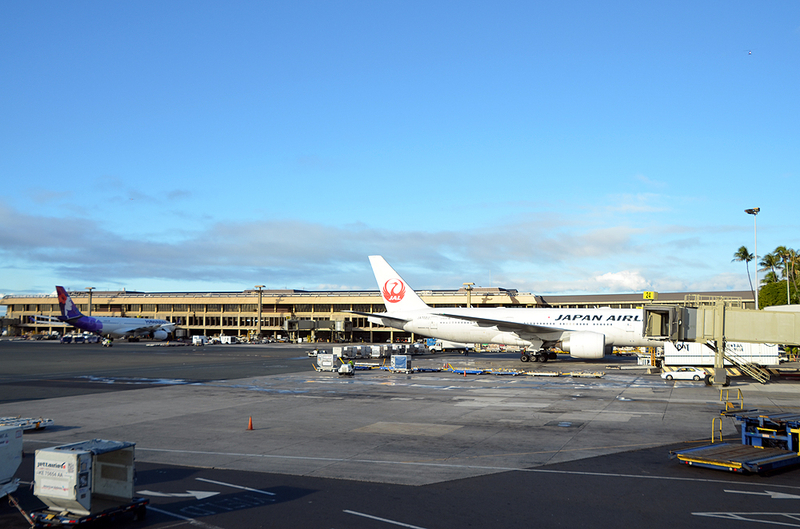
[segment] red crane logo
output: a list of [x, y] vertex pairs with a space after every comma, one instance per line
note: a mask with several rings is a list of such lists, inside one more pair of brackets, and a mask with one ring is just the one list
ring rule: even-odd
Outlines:
[[402, 300], [406, 291], [406, 287], [402, 280], [398, 279], [390, 279], [385, 282], [382, 290], [382, 294], [386, 302], [392, 303], [396, 303]]

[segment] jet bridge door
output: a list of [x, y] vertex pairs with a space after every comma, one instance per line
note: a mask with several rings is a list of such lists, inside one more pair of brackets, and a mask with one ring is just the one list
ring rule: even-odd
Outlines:
[[681, 322], [684, 316], [684, 308], [673, 306], [658, 306], [652, 305], [644, 308], [644, 325], [643, 334], [645, 337], [668, 341], [677, 341], [683, 339], [680, 335]]

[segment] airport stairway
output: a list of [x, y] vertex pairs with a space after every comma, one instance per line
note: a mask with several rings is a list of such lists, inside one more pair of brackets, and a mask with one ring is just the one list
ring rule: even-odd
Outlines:
[[771, 374], [769, 371], [757, 364], [749, 362], [734, 353], [730, 351], [725, 351], [722, 356], [737, 368], [743, 374], [749, 376], [762, 384], [766, 384], [770, 380]]

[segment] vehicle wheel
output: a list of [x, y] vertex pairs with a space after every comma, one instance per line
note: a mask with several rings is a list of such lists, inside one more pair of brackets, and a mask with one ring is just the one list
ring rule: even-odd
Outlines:
[[546, 352], [545, 354], [539, 355], [539, 361], [544, 363], [548, 361], [548, 356]]
[[528, 362], [530, 359], [527, 354], [522, 354], [520, 358], [521, 361], [524, 362]]
[[695, 375], [693, 378], [694, 381], [700, 381], [700, 377], [699, 375]]
[[145, 519], [146, 517], [146, 507], [140, 507], [135, 510], [133, 518], [134, 521], [140, 521]]
[[666, 378], [667, 381], [671, 381], [673, 380], [673, 376], [671, 375], [667, 375]]

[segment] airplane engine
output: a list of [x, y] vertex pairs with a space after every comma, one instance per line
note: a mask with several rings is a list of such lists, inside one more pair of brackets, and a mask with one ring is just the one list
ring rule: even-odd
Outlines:
[[573, 358], [586, 359], [599, 359], [603, 358], [606, 350], [605, 341], [605, 335], [593, 332], [573, 332], [566, 335], [562, 340], [562, 350], [569, 353]]
[[166, 340], [168, 336], [167, 332], [163, 330], [158, 330], [153, 332], [153, 338], [156, 340]]

